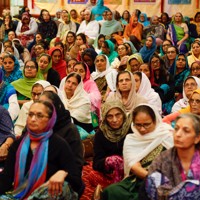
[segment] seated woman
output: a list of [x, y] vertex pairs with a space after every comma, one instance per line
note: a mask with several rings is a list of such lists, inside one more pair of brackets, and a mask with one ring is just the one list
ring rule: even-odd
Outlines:
[[3, 80], [8, 83], [12, 83], [14, 81], [19, 79], [23, 77], [22, 72], [20, 70], [20, 66], [18, 61], [13, 55], [9, 54], [6, 53], [3, 57], [3, 65], [2, 67], [4, 74]]
[[189, 105], [189, 101], [188, 103], [190, 97], [194, 90], [199, 89], [200, 89], [200, 82], [199, 78], [198, 78], [194, 76], [191, 76], [187, 77], [183, 83], [183, 98], [178, 101], [173, 105], [172, 109], [172, 113], [176, 112], [182, 109], [187, 107]]
[[69, 53], [72, 47], [75, 45], [76, 35], [74, 32], [70, 31], [68, 31], [68, 32], [64, 41], [63, 40], [64, 48], [64, 49], [66, 53], [65, 58], [67, 62], [70, 58]]
[[160, 51], [159, 55], [162, 59], [166, 59], [167, 53], [167, 51], [168, 47], [172, 46], [172, 42], [170, 40], [166, 39], [165, 39], [160, 47]]
[[195, 76], [199, 78], [200, 78], [200, 61], [196, 61], [192, 63], [191, 66], [190, 71], [191, 71], [190, 75]]
[[147, 36], [144, 46], [140, 49], [139, 53], [140, 53], [144, 62], [149, 62], [150, 57], [156, 52], [156, 40], [154, 36]]
[[95, 81], [99, 90], [101, 94], [102, 100], [102, 102], [104, 102], [111, 91], [114, 92], [115, 92], [116, 88], [116, 80], [117, 72], [115, 69], [111, 69], [109, 63], [109, 61], [106, 55], [98, 55], [95, 60], [96, 71], [91, 74], [91, 78]]
[[94, 45], [95, 51], [99, 54], [101, 52], [101, 48], [102, 44], [105, 40], [105, 36], [103, 34], [99, 34], [99, 36], [95, 39], [94, 43], [93, 47]]
[[[75, 161], [77, 163], [79, 171], [79, 176], [81, 176], [82, 172], [83, 162], [84, 164], [83, 157], [83, 152], [82, 145], [79, 133], [76, 127], [72, 122], [71, 118], [70, 113], [69, 111], [65, 109], [64, 105], [58, 95], [54, 92], [48, 90], [50, 86], [47, 86], [42, 94], [39, 98], [39, 100], [46, 101], [48, 101], [54, 105], [56, 110], [57, 116], [56, 122], [53, 128], [53, 133], [61, 137], [67, 142], [68, 142], [74, 155]], [[83, 190], [83, 186], [82, 184], [82, 188]]]
[[50, 55], [46, 54], [41, 54], [39, 58], [38, 65], [38, 78], [42, 80], [45, 80], [51, 83], [51, 84], [56, 86], [59, 87], [60, 81], [60, 77], [58, 73], [58, 72], [53, 69], [52, 68], [52, 64]]
[[144, 73], [140, 72], [135, 72], [133, 75], [135, 80], [136, 88], [136, 92], [142, 96], [146, 99], [147, 99], [149, 105], [152, 105], [161, 115], [162, 113], [162, 103], [160, 98], [158, 94], [158, 93], [155, 92], [154, 89], [151, 88], [151, 84], [149, 79], [148, 78]]
[[10, 146], [11, 146], [15, 139], [15, 135], [13, 129], [13, 124], [12, 120], [8, 111], [0, 105], [0, 173], [3, 169], [5, 160], [6, 160]]
[[192, 54], [187, 57], [188, 61], [189, 68], [191, 68], [191, 64], [196, 61], [199, 61], [200, 63], [200, 42], [199, 40], [195, 40], [191, 45], [191, 50]]
[[199, 171], [200, 169], [200, 155], [199, 151], [200, 137], [200, 120], [199, 116], [192, 114], [184, 114], [177, 117], [175, 126], [174, 135], [174, 147], [166, 151], [161, 153], [153, 162], [150, 167], [148, 173], [148, 177], [146, 183], [146, 189], [147, 193], [151, 200], [160, 199], [164, 198], [167, 199], [198, 199], [200, 194], [200, 183], [199, 185], [200, 177]]
[[117, 101], [111, 99], [105, 103], [102, 108], [102, 121], [100, 127], [95, 135], [94, 142], [94, 149], [93, 168], [88, 177], [89, 182], [92, 187], [96, 187], [99, 183], [103, 188], [113, 183], [121, 181], [124, 175], [124, 170], [122, 152], [124, 142], [126, 135], [132, 132], [130, 128], [131, 122], [131, 117], [126, 115], [126, 112], [122, 104], [119, 100]]
[[184, 54], [188, 52], [189, 44], [188, 40], [189, 36], [187, 24], [185, 22], [184, 24], [183, 15], [179, 12], [177, 12], [172, 19], [172, 21], [170, 25], [169, 26], [166, 36], [167, 39], [171, 40], [174, 46], [176, 46], [179, 50], [179, 52]]
[[[55, 109], [51, 103], [42, 101], [39, 101], [32, 104], [28, 112], [27, 125], [27, 131], [25, 135], [18, 140], [11, 146], [5, 165], [5, 167], [0, 179], [0, 190], [1, 198], [17, 198], [21, 199], [28, 198], [34, 199], [35, 198], [40, 199], [41, 196], [45, 196], [46, 199], [51, 198], [53, 194], [58, 198], [67, 198], [67, 195], [78, 195], [74, 193], [79, 191], [82, 182], [81, 177], [78, 172], [78, 167], [75, 162], [73, 154], [68, 143], [63, 140], [53, 133], [53, 127], [56, 121], [56, 113]], [[69, 190], [70, 185], [74, 190]], [[11, 191], [10, 193], [5, 195], [7, 191]], [[24, 158], [27, 162], [23, 162]]]
[[[92, 121], [91, 116], [91, 103], [89, 95], [84, 89], [83, 83], [79, 74], [72, 72], [67, 77], [65, 83], [63, 90], [62, 88], [63, 102], [65, 107], [70, 113], [73, 119], [74, 123], [75, 124], [79, 126], [83, 129], [89, 133], [93, 131]], [[82, 139], [85, 139], [86, 135], [81, 135]]]
[[18, 101], [19, 105], [23, 105], [23, 103], [24, 103], [31, 99], [31, 94], [30, 92], [34, 83], [39, 80], [37, 77], [38, 67], [37, 63], [33, 61], [29, 61], [27, 62], [26, 62], [24, 67], [23, 74], [23, 78], [17, 80], [11, 83], [14, 87], [17, 92]]
[[121, 71], [123, 72], [119, 72], [116, 79], [116, 92], [110, 94], [107, 100], [109, 100], [109, 98], [115, 98], [116, 100], [120, 100], [125, 108], [127, 115], [131, 114], [135, 107], [142, 103], [147, 103], [147, 100], [143, 97], [140, 95], [136, 93], [136, 84], [132, 73], [128, 71]]
[[66, 76], [66, 62], [63, 57], [63, 53], [61, 49], [62, 48], [57, 47], [53, 47], [48, 51], [50, 52], [48, 52], [52, 59], [52, 69], [53, 69], [58, 72], [60, 76], [60, 80]]
[[143, 65], [143, 61], [141, 55], [138, 53], [134, 53], [136, 54], [131, 55], [128, 60], [127, 65], [127, 70], [133, 73], [140, 70], [139, 69], [139, 68], [142, 63]]
[[200, 36], [200, 12], [197, 12], [194, 17], [193, 22], [192, 20], [191, 24], [195, 24], [196, 26], [196, 31], [198, 35], [198, 39]]
[[133, 134], [128, 134], [125, 139], [123, 149], [124, 167], [125, 179], [118, 183], [109, 186], [103, 191], [102, 196], [102, 200], [114, 199], [117, 200], [123, 200], [138, 199], [138, 194], [139, 188], [145, 178], [148, 174], [148, 168], [152, 161], [163, 151], [172, 147], [173, 145], [173, 128], [167, 124], [163, 123], [159, 113], [152, 108], [148, 105], [140, 105], [134, 109], [132, 116], [133, 122], [131, 126]]
[[13, 86], [10, 84], [4, 81], [3, 80], [4, 74], [2, 69], [0, 67], [0, 105], [7, 109], [10, 115], [12, 120], [14, 121], [17, 117], [19, 113], [20, 108], [17, 100], [17, 95], [15, 90]]
[[146, 13], [140, 13], [139, 18], [139, 20], [138, 21], [145, 27], [151, 24], [150, 23], [149, 21]]

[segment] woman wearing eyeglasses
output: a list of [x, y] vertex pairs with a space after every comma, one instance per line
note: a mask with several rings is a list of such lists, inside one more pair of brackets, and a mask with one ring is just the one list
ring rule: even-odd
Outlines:
[[196, 76], [196, 77], [200, 78], [200, 61], [196, 61], [191, 64], [191, 69], [190, 67], [191, 74], [192, 76]]
[[155, 158], [157, 156], [163, 151], [172, 147], [173, 145], [173, 128], [170, 126], [162, 122], [162, 120], [158, 112], [156, 111], [150, 106], [146, 104], [147, 105], [140, 105], [133, 110], [132, 117], [133, 122], [131, 126], [133, 134], [128, 134], [125, 139], [123, 149], [124, 167], [125, 179], [118, 183], [109, 186], [103, 191], [102, 198], [104, 200], [123, 200], [138, 199], [138, 194], [140, 186], [143, 182], [143, 180], [147, 177], [148, 173], [148, 167]]
[[[79, 190], [82, 182], [77, 169], [77, 165], [75, 162], [73, 154], [68, 144], [63, 140], [54, 134], [53, 133], [53, 127], [56, 121], [56, 112], [54, 107], [51, 103], [44, 101], [39, 101], [32, 104], [28, 112], [27, 125], [27, 131], [25, 135], [14, 143], [10, 148], [8, 157], [6, 161], [5, 167], [0, 179], [0, 194], [5, 196], [0, 197], [2, 199], [10, 198], [11, 199], [34, 199], [41, 199], [43, 198], [48, 199], [52, 198], [61, 199], [72, 199], [70, 198], [78, 199], [78, 194], [74, 192]], [[11, 191], [10, 193], [4, 194], [9, 191]]]
[[18, 102], [21, 105], [26, 102], [30, 100], [31, 98], [31, 92], [32, 86], [33, 86], [35, 82], [39, 80], [37, 77], [38, 67], [37, 63], [34, 61], [27, 61], [25, 64], [23, 72], [23, 78], [17, 80], [13, 82], [12, 83], [12, 84], [17, 92]]

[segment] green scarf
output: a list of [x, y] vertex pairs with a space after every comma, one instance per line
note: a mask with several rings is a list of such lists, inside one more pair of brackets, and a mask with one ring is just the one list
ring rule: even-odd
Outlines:
[[41, 70], [39, 66], [38, 71], [37, 79], [38, 78], [41, 80], [45, 80], [44, 75], [44, 74], [48, 73], [48, 71], [51, 67], [52, 69], [52, 60], [51, 60], [47, 68], [43, 70]]

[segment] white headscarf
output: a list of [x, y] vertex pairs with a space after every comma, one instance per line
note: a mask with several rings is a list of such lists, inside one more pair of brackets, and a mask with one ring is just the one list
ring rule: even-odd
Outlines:
[[100, 55], [98, 56], [102, 56], [106, 58], [106, 70], [102, 72], [98, 71], [97, 67], [96, 70], [96, 71], [91, 74], [91, 78], [94, 80], [96, 80], [98, 78], [103, 78], [101, 77], [105, 76], [108, 86], [112, 92], [116, 91], [116, 78], [118, 73], [115, 69], [111, 69], [110, 66], [108, 58], [106, 55]]
[[154, 108], [147, 104], [140, 104], [148, 106], [153, 109], [154, 112], [156, 117], [156, 125], [155, 129], [151, 132], [144, 135], [141, 135], [137, 129], [135, 128], [133, 122], [131, 126], [131, 127], [133, 131], [133, 134], [128, 134], [125, 140], [123, 148], [124, 166], [125, 177], [126, 176], [128, 176], [133, 165], [138, 162], [140, 161], [157, 147], [161, 144], [167, 149], [171, 148], [174, 144], [173, 139], [173, 128], [169, 125], [165, 123], [162, 122], [162, 118], [159, 114]]

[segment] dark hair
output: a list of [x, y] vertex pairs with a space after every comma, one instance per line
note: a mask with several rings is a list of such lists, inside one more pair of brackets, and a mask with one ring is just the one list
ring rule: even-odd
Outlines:
[[131, 75], [129, 71], [122, 71], [118, 72], [116, 79], [117, 81], [116, 80], [116, 85], [118, 85], [119, 77], [121, 74], [129, 74], [129, 75], [131, 79]]
[[80, 62], [82, 61], [75, 63], [74, 67], [77, 65], [82, 65], [86, 73], [87, 70], [87, 67], [85, 63], [86, 62]]
[[78, 83], [78, 85], [81, 81], [81, 77], [78, 73], [72, 72], [67, 76], [65, 83], [69, 78], [74, 77], [77, 79]]
[[119, 44], [118, 47], [120, 46], [124, 46], [127, 52], [128, 50], [128, 48], [125, 44], [124, 42], [123, 44]]
[[176, 54], [179, 54], [179, 51], [177, 47], [172, 45], [167, 47], [169, 48], [168, 49], [170, 48], [174, 48], [176, 52]]
[[77, 62], [78, 62], [76, 58], [69, 58], [71, 59], [67, 60], [67, 66], [69, 62], [73, 60]]
[[8, 40], [7, 40], [3, 42], [3, 45], [5, 45], [5, 43], [9, 43], [11, 47], [12, 45], [12, 41]]
[[200, 13], [200, 12], [197, 12], [194, 17], [194, 21], [196, 22], [196, 19], [197, 17]]
[[39, 59], [43, 56], [47, 57], [50, 64], [51, 59], [51, 56], [47, 54], [43, 53], [42, 53], [39, 58]]
[[66, 36], [67, 38], [68, 34], [72, 34], [75, 39], [76, 35], [74, 32], [70, 31], [69, 31]]
[[35, 66], [37, 71], [38, 71], [38, 63], [34, 60], [30, 60], [26, 61], [24, 66], [27, 66], [25, 65], [29, 62], [33, 62]]
[[141, 82], [142, 78], [142, 72], [138, 71], [137, 71], [132, 74], [136, 74], [140, 79]]
[[141, 106], [137, 106], [133, 111], [132, 116], [133, 121], [134, 121], [138, 113], [143, 112], [141, 113], [145, 113], [150, 116], [154, 124], [156, 121], [156, 116], [153, 110], [150, 106], [144, 105], [139, 105]]
[[14, 47], [12, 46], [8, 46], [10, 47], [5, 47], [4, 50], [5, 51], [8, 49], [6, 48], [11, 48], [13, 51], [14, 53]]
[[[191, 120], [195, 133], [196, 136], [199, 136], [200, 134], [200, 117], [198, 115], [190, 113], [185, 113], [187, 114], [182, 114], [177, 117], [175, 121], [175, 126], [179, 119], [188, 118]], [[195, 147], [197, 149], [199, 149], [200, 147], [200, 142], [196, 144]]]
[[44, 101], [38, 100], [34, 102], [33, 103], [31, 106], [37, 103], [43, 104], [47, 109], [48, 114], [49, 118], [51, 118], [53, 114], [54, 108], [53, 104], [47, 101]]
[[16, 59], [15, 56], [7, 52], [5, 52], [9, 54], [6, 54], [3, 58], [3, 62], [5, 59], [6, 58], [11, 58], [15, 63]]
[[170, 18], [168, 14], [169, 13], [163, 12], [160, 17], [160, 18], [162, 22], [162, 17], [165, 16], [167, 17], [167, 22], [171, 21], [170, 20]]
[[130, 21], [131, 15], [129, 11], [128, 10], [124, 10], [122, 14], [122, 19], [124, 19], [124, 13], [127, 12], [128, 12], [128, 23]]
[[34, 91], [32, 90], [36, 87], [42, 87], [44, 90], [44, 87], [39, 83], [35, 83], [32, 87], [31, 91]]
[[80, 33], [76, 35], [76, 39], [79, 35], [81, 37], [84, 43], [87, 43], [87, 39], [85, 34], [84, 33]]
[[49, 49], [48, 48], [46, 42], [42, 41], [40, 41], [40, 42], [35, 44], [35, 48], [36, 46], [40, 46], [45, 50]]

